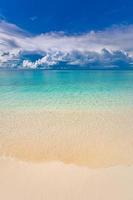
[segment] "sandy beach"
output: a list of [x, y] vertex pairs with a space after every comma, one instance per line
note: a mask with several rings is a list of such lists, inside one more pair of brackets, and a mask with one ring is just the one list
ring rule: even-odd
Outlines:
[[133, 1], [120, 1], [76, 0], [72, 1], [54, 0], [25, 0], [21, 1], [1, 0], [0, 3], [0, 200], [133, 200]]
[[133, 200], [133, 195], [132, 189], [133, 181], [133, 159], [132, 155], [133, 151], [133, 125], [132, 121], [133, 117], [133, 112], [128, 110], [110, 111], [61, 111], [18, 111], [8, 112], [4, 111], [0, 113], [0, 195], [0, 199], [5, 200], [11, 199], [16, 200], [86, 200], [90, 199], [95, 200]]
[[122, 167], [120, 166], [107, 168], [97, 169], [90, 169], [86, 167], [80, 167], [73, 165], [67, 165], [60, 162], [55, 162], [36, 164], [24, 162], [8, 159], [0, 159], [0, 199], [5, 200], [31, 200], [29, 199], [36, 200], [86, 200], [90, 199], [95, 200], [132, 200], [133, 198], [132, 185], [133, 187], [133, 167]]
[[133, 115], [133, 111], [125, 110], [116, 112], [112, 110], [112, 111], [67, 111], [26, 111], [6, 112], [0, 113], [0, 155], [14, 157], [21, 160], [42, 162], [43, 161], [61, 161], [65, 163], [69, 163], [91, 167], [93, 168], [98, 167], [105, 167], [117, 165], [133, 164], [133, 159], [132, 155], [133, 151], [133, 125], [132, 121]]

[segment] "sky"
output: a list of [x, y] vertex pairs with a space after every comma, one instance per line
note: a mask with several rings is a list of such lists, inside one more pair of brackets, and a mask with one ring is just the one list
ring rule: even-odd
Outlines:
[[71, 68], [83, 67], [88, 68], [132, 68], [133, 62], [133, 0], [114, 0], [110, 1], [104, 0], [75, 0], [71, 1], [57, 0], [14, 0], [0, 0], [0, 67], [23, 68]]

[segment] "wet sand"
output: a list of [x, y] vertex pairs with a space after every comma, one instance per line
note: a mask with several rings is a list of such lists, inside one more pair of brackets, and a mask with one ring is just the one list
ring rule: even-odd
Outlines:
[[109, 111], [42, 111], [15, 111], [11, 112], [3, 111], [0, 112], [0, 200], [6, 200], [79, 200], [133, 200], [133, 194], [132, 190], [133, 182], [133, 111], [131, 110], [116, 110]]
[[60, 161], [73, 164], [86, 166], [92, 168], [103, 167], [107, 167], [119, 165], [128, 165], [133, 164], [133, 110], [116, 110], [118, 109], [110, 111], [46, 111], [25, 111], [3, 112], [0, 113], [0, 156], [10, 156], [22, 160], [35, 162]]

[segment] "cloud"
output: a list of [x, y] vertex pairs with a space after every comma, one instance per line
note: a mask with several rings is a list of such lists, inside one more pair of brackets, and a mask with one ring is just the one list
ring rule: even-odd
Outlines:
[[[53, 68], [57, 67], [66, 68], [80, 67], [89, 68], [108, 68], [112, 67], [123, 68], [131, 68], [133, 64], [133, 25], [125, 26], [116, 26], [100, 31], [91, 31], [87, 33], [81, 34], [77, 34], [69, 35], [62, 32], [54, 32], [37, 35], [33, 35], [25, 31], [14, 24], [9, 23], [5, 21], [1, 20], [0, 23], [0, 67], [6, 67], [29, 68]], [[33, 57], [37, 59], [33, 60]]]
[[31, 17], [30, 18], [31, 21], [35, 21], [39, 18], [37, 16], [33, 16]]

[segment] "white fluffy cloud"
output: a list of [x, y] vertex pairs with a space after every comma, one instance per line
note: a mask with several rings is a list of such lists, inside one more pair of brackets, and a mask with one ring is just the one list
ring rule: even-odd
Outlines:
[[[32, 68], [51, 68], [56, 65], [62, 63], [67, 66], [98, 67], [96, 66], [113, 67], [117, 67], [122, 66], [132, 67], [133, 59], [133, 26], [120, 26], [114, 27], [101, 31], [96, 31], [98, 32], [91, 31], [87, 33], [83, 34], [76, 35], [76, 34], [71, 35], [67, 35], [61, 32], [57, 33], [48, 33], [37, 35], [33, 35], [25, 31], [13, 24], [9, 23], [5, 21], [0, 21], [0, 67], [9, 67]], [[32, 60], [30, 55], [34, 55], [31, 57], [38, 55], [41, 57]]]

